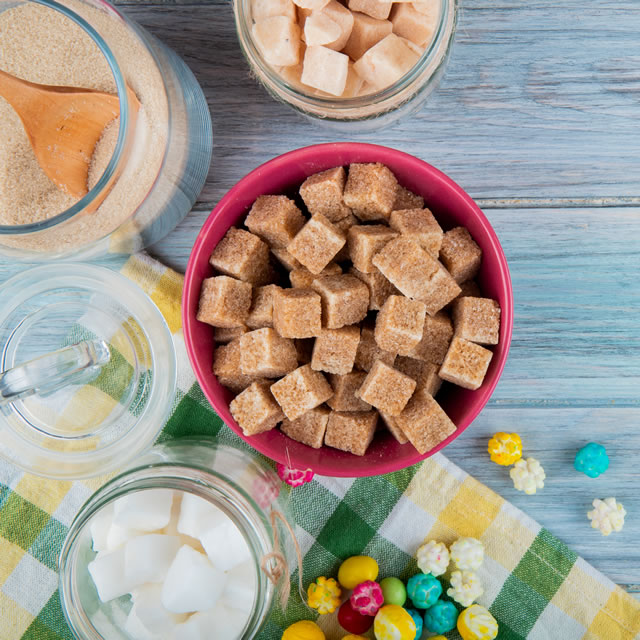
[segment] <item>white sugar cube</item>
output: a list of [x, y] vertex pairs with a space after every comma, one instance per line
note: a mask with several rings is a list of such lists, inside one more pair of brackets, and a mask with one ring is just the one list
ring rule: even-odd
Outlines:
[[294, 22], [296, 19], [296, 10], [292, 0], [251, 0], [251, 14], [254, 22], [258, 22], [264, 19], [275, 16], [285, 16]]
[[403, 37], [413, 42], [419, 46], [423, 46], [431, 40], [435, 32], [439, 16], [439, 12], [425, 13], [416, 10], [412, 4], [403, 4], [395, 5], [390, 18], [393, 25], [393, 32], [399, 36]]
[[113, 516], [113, 505], [109, 504], [101, 509], [92, 519], [90, 525], [90, 531], [92, 538], [92, 548], [97, 552], [108, 550], [107, 540], [110, 528], [112, 524]]
[[132, 640], [154, 640], [155, 636], [150, 630], [146, 628], [137, 615], [134, 605], [131, 610], [124, 626], [124, 631], [130, 636]]
[[173, 491], [173, 495], [169, 521], [165, 527], [160, 530], [161, 533], [174, 536], [179, 534], [178, 525], [184, 492], [180, 491]]
[[149, 534], [137, 537], [128, 541], [125, 547], [125, 575], [128, 582], [135, 585], [151, 582], [162, 582], [181, 545], [180, 537], [157, 534]]
[[326, 45], [335, 41], [343, 34], [339, 24], [322, 12], [314, 12], [309, 16], [305, 22], [304, 31], [304, 39], [307, 46]]
[[354, 23], [354, 14], [336, 0], [330, 0], [328, 4], [321, 10], [321, 14], [328, 17], [340, 27], [340, 35], [335, 41], [327, 43], [325, 46], [336, 51], [341, 51], [346, 44], [351, 34]]
[[358, 60], [354, 64], [355, 71], [368, 83], [377, 88], [384, 88], [390, 86], [404, 76], [415, 64], [420, 57], [413, 51], [396, 34], [391, 33], [372, 47]]
[[226, 521], [228, 518], [225, 513], [208, 501], [198, 496], [190, 494], [184, 494], [182, 500], [179, 519], [177, 525], [177, 531], [182, 534], [195, 538], [199, 538], [203, 533]]
[[240, 640], [248, 619], [248, 615], [226, 607], [218, 603], [214, 608], [206, 612], [195, 613], [185, 622], [174, 628], [171, 640], [212, 640], [212, 629], [215, 629], [215, 640]]
[[131, 592], [132, 585], [127, 581], [125, 573], [125, 552], [123, 547], [112, 552], [106, 553], [102, 553], [88, 564], [88, 569], [97, 590], [100, 599], [103, 603]]
[[255, 562], [249, 561], [235, 567], [227, 573], [227, 581], [223, 593], [224, 602], [233, 603], [238, 603], [246, 602], [253, 603], [255, 597], [257, 580]]
[[183, 622], [188, 618], [187, 614], [183, 613], [178, 614], [169, 611], [162, 605], [162, 585], [158, 584], [146, 584], [132, 592], [132, 598], [133, 606], [130, 612], [135, 614], [141, 625], [153, 634], [164, 634], [174, 626]]
[[306, 49], [301, 80], [305, 85], [310, 86], [335, 96], [341, 96], [346, 86], [348, 72], [349, 56], [322, 46], [313, 46]]
[[170, 611], [176, 613], [182, 613], [198, 611], [204, 611], [214, 606], [224, 589], [226, 578], [225, 574], [214, 567], [206, 556], [185, 545], [180, 548], [166, 575], [162, 588], [162, 604]]
[[173, 491], [166, 489], [150, 489], [133, 493], [116, 500], [114, 507], [114, 524], [125, 528], [148, 532], [161, 529], [169, 523], [173, 496]]
[[330, 0], [293, 0], [294, 4], [303, 9], [308, 9], [317, 11], [322, 9]]
[[270, 64], [276, 66], [288, 66], [299, 63], [301, 34], [299, 26], [295, 22], [284, 16], [274, 16], [253, 24], [252, 31], [256, 44], [266, 61]]
[[106, 550], [110, 552], [122, 547], [131, 539], [142, 534], [138, 531], [125, 528], [113, 523], [112, 523], [107, 534], [106, 543]]
[[222, 571], [228, 571], [234, 567], [243, 563], [250, 559], [251, 555], [248, 545], [244, 537], [236, 525], [229, 518], [228, 520], [203, 534], [200, 538], [202, 545], [210, 560], [216, 568]]

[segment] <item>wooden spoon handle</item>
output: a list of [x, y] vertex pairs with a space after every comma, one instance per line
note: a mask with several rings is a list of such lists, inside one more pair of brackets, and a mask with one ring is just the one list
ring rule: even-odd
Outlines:
[[21, 116], [33, 108], [33, 104], [38, 93], [36, 85], [0, 70], [0, 94]]

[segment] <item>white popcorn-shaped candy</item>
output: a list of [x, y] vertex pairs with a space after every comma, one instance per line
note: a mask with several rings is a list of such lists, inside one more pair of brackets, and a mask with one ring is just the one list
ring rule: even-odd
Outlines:
[[351, 34], [354, 23], [354, 14], [336, 0], [330, 0], [328, 4], [322, 9], [320, 13], [335, 22], [340, 28], [340, 36], [334, 41], [326, 44], [327, 47], [336, 51], [341, 51], [346, 44]]
[[450, 580], [451, 587], [447, 591], [447, 595], [464, 607], [468, 607], [481, 596], [484, 592], [480, 579], [474, 571], [453, 571]]
[[336, 41], [341, 35], [341, 27], [332, 19], [321, 12], [314, 12], [305, 20], [304, 33], [304, 39], [307, 46], [326, 45]]
[[218, 569], [225, 572], [247, 561], [251, 556], [250, 550], [244, 537], [238, 528], [231, 520], [227, 521], [206, 532], [201, 536], [200, 540], [204, 549], [213, 565]]
[[276, 66], [287, 66], [296, 65], [299, 61], [300, 44], [301, 34], [299, 26], [295, 22], [284, 16], [274, 16], [253, 24], [252, 31], [255, 42], [266, 61], [270, 64]]
[[397, 35], [391, 33], [368, 50], [354, 65], [355, 71], [368, 83], [377, 88], [383, 88], [391, 85], [401, 78], [415, 65], [419, 58]]
[[256, 589], [256, 570], [254, 562], [249, 561], [233, 568], [227, 575], [227, 580], [223, 594], [223, 601], [237, 608], [241, 607], [243, 603], [250, 603], [253, 605]]
[[252, 0], [251, 5], [251, 14], [254, 22], [258, 22], [267, 18], [278, 16], [285, 16], [292, 21], [296, 21], [296, 10], [295, 6], [291, 0]]
[[162, 582], [181, 545], [180, 537], [157, 534], [149, 534], [133, 538], [126, 543], [125, 550], [125, 574], [127, 581], [131, 584], [141, 584], [149, 582]]
[[224, 589], [226, 577], [224, 573], [216, 569], [205, 555], [194, 550], [185, 544], [179, 550], [167, 573], [162, 588], [162, 603], [166, 609], [174, 613], [184, 613], [198, 611], [204, 611], [214, 606]]
[[177, 529], [179, 533], [199, 539], [202, 534], [207, 531], [226, 521], [227, 517], [223, 512], [210, 502], [196, 495], [185, 493], [182, 500]]
[[588, 512], [587, 516], [591, 522], [591, 526], [600, 530], [603, 536], [607, 536], [613, 531], [617, 532], [621, 531], [624, 525], [624, 520], [627, 513], [622, 504], [616, 502], [615, 498], [611, 497], [604, 500], [596, 499], [592, 502], [594, 509]]
[[118, 499], [114, 504], [114, 524], [124, 528], [147, 532], [161, 529], [169, 523], [173, 496], [173, 491], [165, 489], [151, 489], [136, 492]]
[[113, 520], [113, 504], [109, 504], [98, 512], [92, 519], [90, 525], [90, 531], [92, 538], [92, 549], [97, 552], [108, 550], [108, 536]]
[[[147, 584], [132, 592], [132, 599], [133, 605], [131, 611], [142, 627], [153, 634], [159, 635], [163, 635], [176, 625], [183, 622], [187, 619], [187, 614], [177, 614], [169, 611], [162, 605], [162, 586], [159, 584]], [[135, 625], [134, 621], [130, 621], [132, 625]]]
[[436, 577], [445, 573], [449, 564], [450, 556], [448, 549], [444, 544], [431, 540], [418, 548], [416, 556], [419, 569], [424, 573], [430, 573]]
[[322, 9], [330, 0], [293, 0], [295, 4], [299, 7], [303, 9], [307, 9], [317, 11]]
[[517, 461], [510, 471], [510, 476], [513, 481], [516, 490], [523, 491], [529, 495], [535, 494], [537, 489], [543, 488], [546, 476], [544, 471], [538, 460], [534, 458], [522, 459]]
[[437, 27], [438, 13], [432, 13], [428, 14], [417, 11], [411, 4], [402, 3], [394, 6], [390, 18], [393, 25], [393, 32], [399, 36], [403, 37], [411, 41], [420, 46], [424, 45], [431, 41]]
[[107, 602], [130, 592], [133, 586], [127, 582], [125, 575], [125, 551], [123, 547], [112, 552], [102, 553], [91, 562], [87, 566], [89, 572], [97, 590], [99, 598], [103, 602]]
[[483, 563], [484, 559], [484, 545], [478, 540], [471, 537], [462, 537], [452, 544], [450, 548], [450, 555], [455, 564], [457, 569], [477, 571]]
[[346, 86], [348, 71], [349, 59], [346, 55], [321, 46], [313, 46], [306, 49], [301, 80], [305, 85], [310, 86], [335, 96], [341, 96]]

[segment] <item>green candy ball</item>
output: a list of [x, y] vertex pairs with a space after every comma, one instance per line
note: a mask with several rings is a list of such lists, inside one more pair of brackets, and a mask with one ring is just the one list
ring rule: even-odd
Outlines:
[[384, 599], [384, 605], [388, 605], [391, 604], [400, 606], [404, 606], [407, 596], [407, 594], [405, 586], [401, 580], [395, 577], [387, 577], [380, 581], [380, 587], [381, 587]]

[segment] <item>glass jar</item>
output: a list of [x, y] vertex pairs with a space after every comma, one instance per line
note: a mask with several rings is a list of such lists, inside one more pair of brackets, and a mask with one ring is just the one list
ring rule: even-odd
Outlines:
[[242, 51], [254, 75], [276, 99], [284, 102], [309, 118], [341, 131], [372, 130], [391, 124], [401, 118], [418, 110], [430, 94], [438, 85], [448, 62], [456, 28], [458, 0], [440, 0], [439, 20], [432, 41], [411, 70], [395, 83], [385, 89], [363, 96], [348, 98], [321, 96], [311, 88], [307, 91], [286, 81], [277, 71], [264, 60], [252, 36], [251, 0], [233, 0], [237, 34]]
[[[163, 238], [187, 215], [201, 190], [210, 166], [212, 135], [210, 114], [202, 91], [187, 65], [171, 50], [102, 0], [0, 0], [0, 69], [35, 83], [83, 87], [118, 94], [120, 118], [106, 127], [91, 159], [87, 193], [78, 200], [57, 188], [39, 168], [16, 113], [0, 98], [0, 193], [0, 255], [22, 260], [89, 259], [108, 253], [132, 253]], [[127, 87], [135, 93], [142, 105], [138, 111], [133, 105]]]
[[[118, 498], [143, 490], [160, 488], [186, 492], [208, 500], [230, 518], [247, 541], [255, 567], [257, 587], [250, 615], [242, 635], [243, 640], [255, 638], [269, 616], [277, 589], [260, 568], [263, 558], [274, 550], [274, 531], [271, 515], [274, 510], [283, 513], [283, 499], [279, 495], [281, 484], [276, 474], [256, 458], [244, 451], [225, 445], [208, 438], [185, 438], [156, 446], [131, 467], [98, 490], [84, 505], [72, 523], [60, 554], [59, 565], [59, 590], [63, 612], [74, 637], [83, 640], [100, 640], [104, 638], [127, 638], [120, 630], [131, 606], [129, 595], [107, 603], [100, 602], [87, 568], [96, 555], [92, 548], [90, 524], [100, 511]], [[280, 540], [286, 539], [288, 535], [283, 530], [279, 532]], [[292, 557], [289, 547], [285, 552], [285, 557]]]

